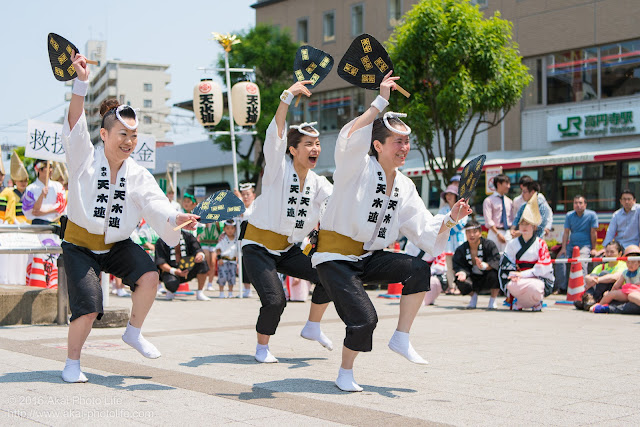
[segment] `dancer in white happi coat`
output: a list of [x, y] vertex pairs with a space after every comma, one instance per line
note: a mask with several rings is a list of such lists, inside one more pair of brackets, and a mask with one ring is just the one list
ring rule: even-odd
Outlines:
[[313, 295], [308, 322], [300, 333], [305, 339], [316, 340], [326, 348], [332, 350], [332, 342], [322, 333], [319, 323], [330, 300], [318, 278], [316, 270], [312, 268], [310, 259], [297, 246], [318, 223], [321, 209], [333, 188], [327, 179], [314, 173], [311, 169], [315, 167], [321, 151], [318, 131], [310, 123], [294, 126], [286, 133], [286, 116], [291, 100], [299, 94], [312, 95], [305, 85], [311, 81], [300, 81], [283, 92], [276, 114], [268, 128], [264, 145], [265, 166], [262, 181], [262, 194], [253, 202], [253, 211], [249, 217], [242, 242], [244, 265], [250, 282], [256, 290], [262, 303], [256, 326], [257, 335], [256, 360], [265, 363], [274, 363], [278, 360], [269, 352], [269, 336], [274, 335], [286, 304], [284, 289], [277, 273], [308, 280], [316, 284]]
[[534, 195], [527, 203], [520, 219], [519, 229], [522, 233], [519, 237], [510, 241], [507, 245], [501, 261], [500, 270], [500, 279], [503, 290], [508, 294], [510, 299], [516, 299], [512, 309], [519, 310], [530, 307], [533, 311], [542, 311], [543, 298], [552, 292], [555, 278], [547, 244], [542, 238], [535, 235], [536, 229], [543, 222], [538, 206], [537, 195]]
[[403, 164], [410, 149], [410, 128], [399, 119], [404, 114], [386, 113], [383, 118], [376, 119], [376, 115], [386, 108], [391, 90], [395, 90], [397, 77], [391, 77], [391, 71], [380, 84], [380, 94], [365, 113], [342, 128], [336, 144], [335, 155], [334, 191], [329, 201], [320, 225], [318, 248], [312, 259], [321, 281], [334, 302], [338, 313], [347, 326], [342, 357], [342, 363], [336, 385], [344, 391], [362, 391], [352, 376], [353, 363], [358, 352], [372, 350], [372, 335], [377, 323], [376, 312], [362, 285], [366, 284], [402, 282], [403, 286], [398, 326], [389, 344], [390, 348], [415, 363], [427, 363], [415, 351], [409, 341], [409, 330], [429, 286], [429, 265], [422, 260], [405, 254], [383, 252], [401, 233], [421, 249], [435, 256], [444, 250], [451, 228], [472, 211], [463, 199], [455, 203], [450, 214], [433, 216], [426, 208], [412, 181], [397, 170]]
[[100, 273], [104, 271], [122, 279], [133, 290], [131, 316], [122, 340], [148, 358], [157, 358], [161, 353], [141, 335], [140, 329], [154, 301], [159, 278], [156, 266], [144, 250], [129, 239], [142, 216], [172, 247], [179, 242], [180, 231], [173, 231], [176, 224], [191, 221], [185, 228], [195, 229], [199, 216], [175, 212], [149, 171], [129, 157], [136, 147], [138, 119], [134, 110], [126, 105], [119, 106], [115, 99], [107, 100], [101, 105], [102, 123], [100, 135], [105, 147], [94, 147], [91, 142], [84, 110], [84, 98], [88, 90], [88, 70], [85, 56], [73, 54], [73, 65], [77, 73], [68, 112], [63, 127], [63, 141], [69, 173], [68, 217], [62, 245], [67, 277], [70, 307], [72, 315], [68, 335], [68, 358], [61, 377], [67, 382], [86, 382], [87, 378], [80, 369], [80, 356], [82, 347], [91, 330], [94, 320], [103, 316], [103, 306]]

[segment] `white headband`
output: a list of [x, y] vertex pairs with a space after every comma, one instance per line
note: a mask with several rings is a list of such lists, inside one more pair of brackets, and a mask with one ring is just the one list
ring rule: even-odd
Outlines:
[[256, 185], [253, 183], [243, 183], [239, 184], [239, 190], [242, 191], [248, 190], [254, 187]]
[[[295, 129], [299, 132], [305, 135], [307, 135], [313, 137], [319, 137], [320, 134], [318, 130], [312, 126], [317, 125], [317, 122], [312, 122], [310, 123], [304, 122], [299, 125], [292, 125], [291, 124], [290, 129]], [[313, 133], [302, 128], [304, 128], [305, 127], [311, 127], [311, 129], [316, 133]]]
[[[404, 113], [386, 112], [383, 117], [383, 121], [386, 127], [391, 131], [398, 134], [403, 135], [407, 135], [411, 134], [411, 128], [399, 118], [402, 117], [407, 117], [407, 114]], [[405, 131], [400, 130], [390, 125], [388, 121], [389, 118], [396, 119], [402, 123], [406, 129]]]
[[[136, 111], [128, 105], [119, 105], [116, 109], [115, 114], [117, 118], [122, 124], [124, 126], [128, 129], [131, 130], [136, 130], [139, 124]], [[127, 108], [128, 108], [132, 110], [134, 114], [135, 124], [134, 126], [130, 126], [124, 121], [120, 115], [120, 111], [121, 111]]]

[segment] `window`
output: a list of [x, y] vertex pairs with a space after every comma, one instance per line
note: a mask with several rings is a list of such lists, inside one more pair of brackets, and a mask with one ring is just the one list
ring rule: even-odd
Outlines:
[[363, 33], [364, 33], [364, 5], [361, 3], [351, 6], [351, 35], [355, 37]]
[[613, 162], [607, 163], [597, 163], [578, 165], [574, 165], [558, 167], [557, 172], [557, 202], [554, 210], [561, 212], [567, 212], [573, 210], [573, 198], [577, 195], [584, 195], [588, 204], [588, 208], [596, 211], [607, 210], [611, 211], [616, 209], [618, 203], [616, 193], [617, 164]]
[[147, 92], [151, 92], [152, 90], [152, 84], [150, 83], [144, 83], [143, 86], [144, 91]]
[[399, 24], [402, 14], [402, 0], [388, 0], [388, 27], [394, 27]]
[[146, 99], [143, 102], [143, 107], [146, 108], [152, 108], [152, 100]]
[[297, 41], [302, 44], [305, 44], [309, 42], [308, 29], [308, 20], [307, 18], [303, 18], [298, 20], [297, 25]]
[[523, 98], [524, 107], [539, 105], [543, 105], [543, 71], [542, 58], [523, 59], [524, 65], [528, 67], [530, 75], [534, 78], [529, 85], [524, 89]]
[[353, 118], [364, 111], [364, 105], [365, 89], [355, 87], [351, 88], [322, 92], [314, 95], [312, 99], [304, 103], [304, 115], [294, 113], [294, 121], [305, 121], [309, 122], [316, 121], [319, 123], [319, 130], [322, 132], [338, 131]]
[[601, 57], [601, 72], [602, 98], [632, 95], [640, 92], [640, 39], [635, 41], [619, 43], [612, 45], [603, 46], [600, 53]]
[[151, 116], [146, 115], [144, 116], [143, 117], [143, 124], [147, 124], [148, 125], [152, 124], [152, 120]]
[[636, 198], [640, 197], [640, 161], [631, 161], [622, 163], [622, 173], [621, 190], [629, 189], [635, 194]]
[[576, 102], [595, 99], [598, 97], [597, 88], [598, 57], [597, 52], [597, 48], [590, 48], [586, 49], [577, 49], [547, 56], [547, 101], [549, 105], [570, 102]]
[[478, 5], [480, 9], [483, 9], [487, 7], [488, 5], [488, 0], [471, 0], [471, 4], [476, 5]]
[[323, 42], [331, 42], [335, 41], [335, 11], [331, 11], [329, 12], [325, 12], [323, 18]]

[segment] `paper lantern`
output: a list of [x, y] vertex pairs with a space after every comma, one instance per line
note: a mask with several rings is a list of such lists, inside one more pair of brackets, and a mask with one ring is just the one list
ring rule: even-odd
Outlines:
[[221, 86], [209, 79], [203, 79], [194, 87], [193, 107], [194, 113], [200, 123], [204, 126], [215, 126], [221, 121], [224, 107]]
[[231, 92], [233, 108], [233, 117], [236, 124], [240, 126], [248, 126], [255, 125], [259, 119], [260, 115], [260, 93], [259, 88], [255, 83], [243, 81], [238, 83], [233, 86]]

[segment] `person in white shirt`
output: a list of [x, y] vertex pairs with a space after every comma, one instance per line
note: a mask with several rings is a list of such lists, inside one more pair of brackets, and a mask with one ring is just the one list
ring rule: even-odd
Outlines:
[[290, 102], [298, 94], [311, 95], [310, 91], [304, 86], [311, 81], [297, 82], [282, 94], [280, 103], [274, 118], [268, 128], [263, 149], [265, 161], [261, 195], [254, 201], [242, 239], [242, 254], [248, 279], [257, 291], [262, 305], [256, 324], [257, 340], [255, 359], [262, 363], [274, 363], [278, 361], [269, 351], [270, 336], [274, 335], [286, 304], [286, 297], [278, 272], [310, 281], [316, 284], [312, 298], [309, 320], [301, 332], [304, 338], [317, 341], [327, 349], [332, 350], [332, 343], [321, 331], [319, 322], [330, 301], [329, 297], [318, 279], [316, 270], [312, 268], [311, 261], [296, 244], [301, 242], [318, 223], [321, 209], [333, 188], [327, 179], [314, 173], [311, 169], [315, 167], [321, 151], [318, 131], [313, 127], [313, 123], [303, 123], [286, 131], [286, 116]]
[[219, 266], [218, 271], [219, 298], [224, 298], [224, 289], [225, 283], [228, 287], [227, 298], [233, 298], [233, 288], [236, 283], [237, 267], [237, 249], [236, 226], [235, 220], [231, 219], [224, 222], [223, 233], [214, 249], [216, 253]]
[[84, 110], [84, 98], [88, 91], [89, 72], [85, 57], [74, 53], [72, 58], [77, 77], [74, 82], [68, 113], [63, 124], [62, 137], [69, 173], [68, 217], [62, 243], [71, 313], [68, 337], [68, 357], [61, 378], [66, 382], [86, 382], [87, 378], [80, 369], [80, 358], [82, 347], [92, 328], [94, 320], [103, 316], [103, 306], [100, 273], [104, 271], [122, 279], [132, 290], [132, 306], [130, 319], [122, 340], [148, 358], [157, 358], [161, 355], [157, 348], [142, 336], [141, 327], [154, 301], [159, 278], [155, 264], [141, 247], [131, 241], [130, 237], [142, 217], [172, 246], [178, 245], [180, 232], [173, 229], [179, 223], [189, 222], [185, 229], [195, 229], [199, 216], [176, 212], [148, 170], [135, 162], [130, 156], [136, 147], [138, 119], [134, 109], [125, 105], [120, 106], [115, 99], [105, 100], [101, 106], [102, 123], [100, 133], [105, 147], [94, 147], [91, 142]]
[[317, 251], [311, 259], [321, 281], [334, 302], [337, 312], [346, 325], [346, 334], [342, 355], [342, 362], [336, 384], [343, 391], [362, 391], [353, 378], [353, 363], [359, 352], [372, 350], [372, 335], [377, 323], [376, 311], [363, 287], [363, 283], [374, 284], [403, 283], [398, 326], [389, 344], [390, 348], [415, 363], [424, 364], [428, 363], [418, 355], [409, 342], [409, 330], [429, 287], [429, 265], [421, 259], [404, 254], [383, 251], [402, 234], [421, 249], [435, 257], [444, 250], [451, 228], [472, 211], [464, 200], [457, 201], [449, 214], [434, 216], [427, 210], [412, 181], [396, 169], [404, 164], [410, 148], [410, 128], [399, 119], [404, 114], [386, 113], [381, 119], [375, 117], [387, 107], [391, 89], [395, 90], [397, 77], [392, 77], [390, 72], [380, 85], [380, 94], [365, 113], [342, 128], [336, 144], [335, 155], [334, 191], [328, 203], [320, 225]]

